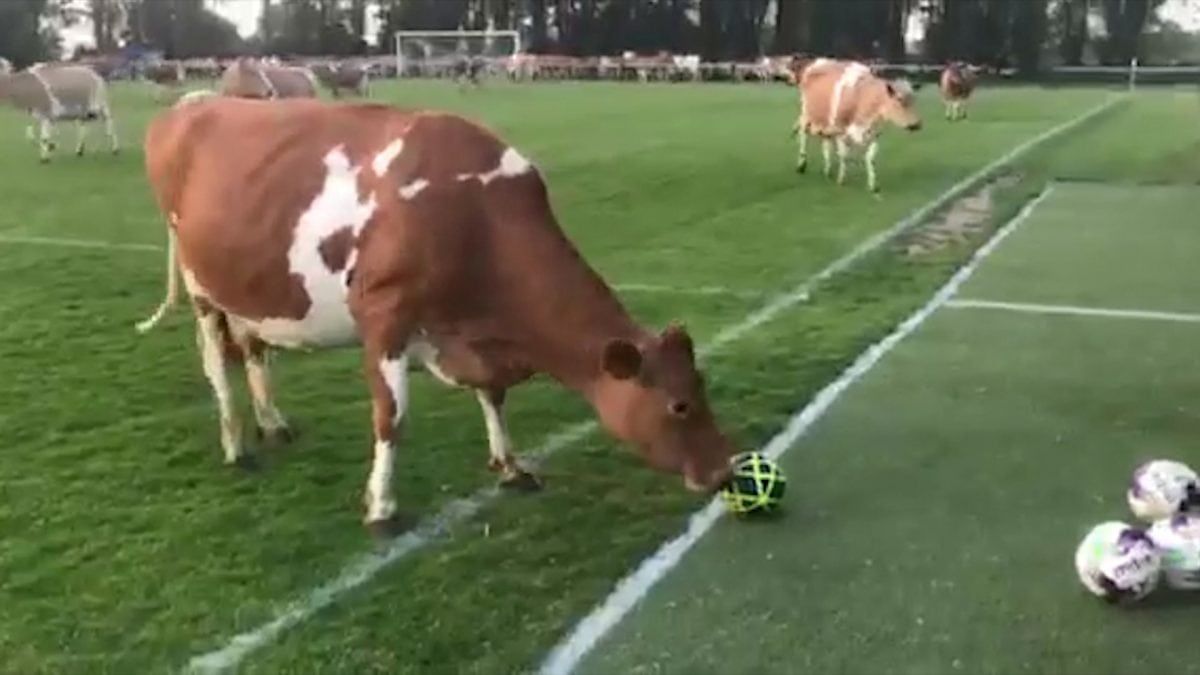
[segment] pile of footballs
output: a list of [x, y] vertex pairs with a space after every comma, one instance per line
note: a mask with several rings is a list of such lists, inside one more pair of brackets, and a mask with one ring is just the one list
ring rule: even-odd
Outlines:
[[1135, 526], [1119, 521], [1105, 522], [1094, 527], [1085, 537], [1076, 552], [1075, 561], [1079, 579], [1090, 592], [1112, 603], [1131, 603], [1146, 597], [1163, 582], [1170, 588], [1184, 590], [1200, 590], [1200, 476], [1186, 464], [1169, 460], [1153, 460], [1142, 465], [1134, 472], [1127, 495], [1127, 501], [1133, 513], [1143, 524]]

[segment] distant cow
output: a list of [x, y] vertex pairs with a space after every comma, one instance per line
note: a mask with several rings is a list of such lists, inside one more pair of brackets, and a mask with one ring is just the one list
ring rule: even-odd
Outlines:
[[940, 90], [945, 106], [946, 119], [951, 121], [965, 119], [966, 115], [966, 104], [972, 93], [977, 83], [977, 71], [973, 66], [959, 62], [954, 62], [947, 65], [940, 76]]
[[508, 486], [531, 489], [539, 483], [514, 457], [502, 410], [508, 389], [542, 372], [586, 398], [610, 433], [634, 446], [652, 467], [681, 474], [690, 489], [710, 491], [727, 480], [733, 448], [713, 419], [688, 333], [678, 326], [655, 333], [636, 323], [602, 279], [583, 259], [558, 225], [541, 174], [526, 158], [481, 127], [451, 114], [403, 111], [379, 105], [331, 105], [318, 101], [261, 102], [215, 97], [175, 106], [151, 121], [145, 143], [148, 177], [169, 226], [167, 301], [138, 329], [147, 330], [160, 320], [176, 294], [176, 265], [194, 305], [204, 370], [216, 393], [225, 460], [238, 465], [247, 459], [226, 373], [227, 348], [244, 361], [257, 423], [266, 435], [287, 438], [289, 427], [273, 402], [264, 352], [269, 346], [315, 348], [360, 344], [373, 405], [374, 459], [365, 494], [367, 524], [388, 529], [396, 510], [391, 487], [397, 429], [407, 412], [409, 357], [419, 359], [440, 381], [474, 390], [486, 422], [491, 466]]
[[317, 98], [317, 87], [315, 77], [312, 71], [305, 67], [274, 65], [256, 63], [249, 59], [237, 59], [225, 70], [218, 84], [218, 90], [220, 94], [233, 97], [263, 99], [298, 98]]
[[801, 111], [792, 131], [798, 138], [797, 172], [804, 172], [807, 166], [807, 136], [812, 135], [822, 138], [825, 175], [831, 174], [831, 146], [836, 143], [839, 162], [837, 182], [844, 184], [847, 158], [852, 147], [865, 148], [864, 156], [870, 191], [879, 191], [874, 162], [879, 149], [878, 136], [885, 120], [913, 132], [922, 126], [915, 105], [915, 94], [911, 85], [905, 80], [888, 81], [872, 74], [868, 66], [858, 62], [823, 59], [812, 61], [801, 59], [793, 60], [793, 79], [798, 82], [801, 95]]
[[104, 122], [113, 154], [118, 153], [119, 145], [108, 101], [106, 83], [94, 70], [83, 66], [58, 64], [39, 64], [23, 71], [0, 76], [0, 101], [27, 112], [34, 118], [34, 124], [27, 129], [27, 136], [39, 141], [41, 161], [48, 162], [55, 145], [53, 138], [54, 126], [60, 121], [75, 121], [77, 129], [76, 155], [84, 155], [88, 122]]
[[347, 62], [343, 63], [325, 63], [314, 65], [312, 71], [320, 82], [329, 90], [335, 98], [340, 98], [343, 91], [363, 97], [369, 96], [369, 77], [367, 68], [363, 64]]
[[3, 75], [11, 73], [13, 69], [10, 61], [3, 57], [0, 57], [0, 75]]

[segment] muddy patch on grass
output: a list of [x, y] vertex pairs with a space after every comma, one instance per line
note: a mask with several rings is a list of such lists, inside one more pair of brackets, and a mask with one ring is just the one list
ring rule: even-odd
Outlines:
[[899, 239], [898, 246], [906, 256], [916, 257], [932, 254], [951, 246], [965, 244], [985, 230], [989, 225], [994, 211], [994, 196], [996, 192], [1016, 185], [1021, 179], [1020, 174], [1009, 173], [1000, 175], [986, 183], [977, 190], [956, 200], [943, 210], [932, 220], [914, 229]]

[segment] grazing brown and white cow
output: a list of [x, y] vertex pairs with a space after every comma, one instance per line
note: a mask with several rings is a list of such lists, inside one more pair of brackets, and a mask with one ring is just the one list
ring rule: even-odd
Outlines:
[[120, 149], [107, 96], [106, 82], [89, 67], [61, 64], [39, 64], [20, 72], [0, 75], [0, 101], [27, 112], [34, 118], [34, 124], [26, 130], [30, 139], [39, 141], [41, 161], [48, 162], [55, 145], [53, 138], [54, 125], [61, 121], [75, 121], [77, 129], [76, 155], [84, 155], [88, 122], [104, 122], [112, 151], [115, 155]]
[[363, 97], [369, 96], [369, 78], [367, 69], [363, 63], [341, 62], [314, 64], [312, 71], [320, 82], [329, 90], [335, 98], [340, 98], [343, 91]]
[[798, 136], [797, 172], [805, 172], [807, 165], [807, 141], [809, 134], [822, 138], [825, 175], [831, 175], [831, 147], [836, 144], [839, 162], [837, 180], [840, 185], [844, 183], [848, 156], [852, 148], [865, 148], [864, 157], [870, 191], [878, 191], [875, 163], [879, 148], [878, 137], [886, 121], [913, 132], [921, 128], [921, 121], [915, 107], [915, 94], [911, 85], [905, 80], [889, 81], [874, 75], [868, 66], [858, 62], [820, 58], [812, 61], [798, 59], [793, 61], [793, 78], [798, 84], [801, 96], [801, 111], [791, 133]]
[[260, 63], [245, 58], [234, 61], [225, 71], [218, 84], [219, 94], [233, 97], [263, 99], [302, 98], [317, 98], [317, 86], [315, 77], [312, 71], [306, 67], [275, 65]]
[[732, 446], [716, 425], [687, 331], [674, 326], [655, 333], [634, 322], [605, 281], [585, 262], [557, 224], [541, 174], [525, 157], [479, 126], [451, 114], [403, 111], [379, 105], [347, 105], [298, 100], [269, 103], [216, 97], [175, 106], [152, 121], [146, 137], [147, 172], [157, 200], [169, 223], [168, 298], [138, 330], [150, 330], [174, 300], [176, 265], [195, 307], [203, 368], [216, 393], [225, 461], [239, 464], [247, 458], [226, 372], [229, 349], [244, 360], [257, 423], [267, 436], [288, 436], [288, 425], [273, 403], [264, 353], [269, 346], [311, 348], [362, 344], [365, 376], [373, 401], [374, 460], [365, 492], [367, 524], [386, 525], [397, 511], [391, 488], [397, 430], [408, 408], [408, 359], [417, 358], [441, 381], [473, 390], [483, 410], [491, 464], [506, 485], [534, 489], [538, 483], [514, 457], [502, 410], [507, 390], [537, 373], [547, 374], [592, 403], [605, 429], [636, 447], [651, 466], [681, 474], [692, 490], [711, 490], [727, 479]]
[[952, 121], [966, 119], [966, 104], [972, 93], [977, 83], [977, 71], [974, 66], [960, 62], [952, 62], [946, 66], [940, 77], [940, 90], [945, 106], [946, 119]]

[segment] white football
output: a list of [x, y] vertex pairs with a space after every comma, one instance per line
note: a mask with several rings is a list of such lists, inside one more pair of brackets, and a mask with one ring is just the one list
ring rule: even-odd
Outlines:
[[1200, 506], [1200, 476], [1184, 463], [1168, 460], [1154, 460], [1139, 466], [1134, 472], [1127, 494], [1127, 501], [1135, 516], [1144, 521], [1153, 522], [1170, 517], [1184, 510]]
[[1161, 557], [1159, 551], [1144, 531], [1121, 522], [1111, 521], [1096, 526], [1085, 537], [1076, 551], [1075, 562], [1080, 581], [1091, 593], [1110, 602], [1132, 602], [1144, 598], [1157, 586], [1161, 572]]
[[1163, 573], [1167, 585], [1175, 589], [1192, 590], [1200, 589], [1200, 515], [1183, 513], [1157, 522], [1150, 529], [1148, 534], [1161, 553]]

